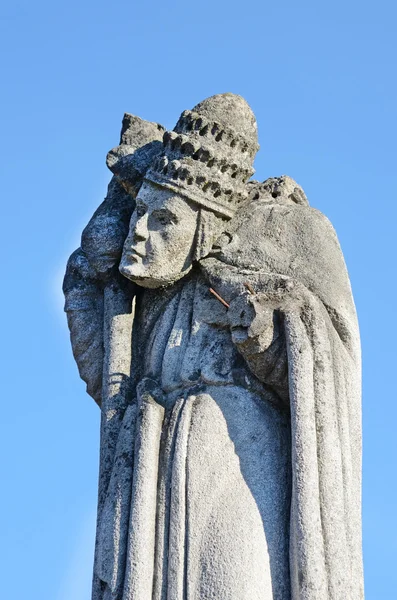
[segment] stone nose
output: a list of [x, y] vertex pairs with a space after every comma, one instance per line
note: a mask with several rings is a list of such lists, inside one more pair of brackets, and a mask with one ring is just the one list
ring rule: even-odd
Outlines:
[[147, 214], [146, 214], [137, 219], [134, 229], [132, 233], [132, 237], [133, 243], [144, 241], [148, 240]]

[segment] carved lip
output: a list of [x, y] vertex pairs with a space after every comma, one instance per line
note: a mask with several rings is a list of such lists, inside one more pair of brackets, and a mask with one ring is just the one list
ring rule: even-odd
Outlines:
[[127, 252], [124, 252], [124, 257], [130, 259], [137, 261], [139, 259], [143, 260], [141, 259], [145, 258], [145, 255], [139, 252], [135, 249], [134, 248], [130, 248]]

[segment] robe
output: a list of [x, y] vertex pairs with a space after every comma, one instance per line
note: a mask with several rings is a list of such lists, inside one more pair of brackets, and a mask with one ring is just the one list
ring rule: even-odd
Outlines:
[[[285, 206], [257, 201], [243, 212], [231, 233], [228, 247], [200, 262], [187, 277], [168, 289], [139, 292], [130, 331], [132, 339], [130, 385], [123, 401], [104, 411], [101, 446], [106, 467], [101, 470], [93, 600], [205, 600], [209, 599], [314, 600], [358, 600], [363, 597], [362, 582], [360, 489], [361, 467], [360, 394], [360, 351], [357, 321], [348, 276], [336, 235], [327, 219], [309, 206]], [[232, 343], [225, 309], [208, 290], [212, 286], [230, 303], [247, 281], [279, 316], [275, 342], [280, 346], [258, 349], [258, 356], [244, 356]], [[124, 306], [132, 302], [122, 291]], [[287, 390], [287, 402], [280, 390]]]
[[108, 598], [132, 599], [241, 598], [287, 600], [289, 596], [289, 572], [290, 438], [288, 410], [277, 405], [277, 398], [253, 377], [231, 340], [226, 317], [227, 309], [209, 292], [207, 279], [197, 270], [168, 291], [144, 292], [137, 310], [140, 318], [133, 333], [140, 342], [135, 361], [142, 364], [136, 399], [125, 412], [115, 453], [114, 464], [99, 526], [95, 573], [109, 586]]

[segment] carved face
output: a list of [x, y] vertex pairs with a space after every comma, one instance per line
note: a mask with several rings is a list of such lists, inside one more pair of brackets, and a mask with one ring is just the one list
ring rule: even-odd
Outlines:
[[194, 241], [197, 227], [198, 213], [198, 208], [176, 193], [164, 188], [159, 188], [148, 182], [143, 183], [136, 200], [136, 207], [131, 217], [128, 235], [126, 239], [120, 264], [120, 273], [144, 287], [155, 288], [174, 282], [184, 276], [191, 269]]

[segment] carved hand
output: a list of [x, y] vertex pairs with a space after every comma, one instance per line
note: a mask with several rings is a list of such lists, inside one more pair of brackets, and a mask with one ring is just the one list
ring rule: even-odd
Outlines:
[[277, 314], [272, 307], [267, 306], [262, 294], [257, 294], [253, 295], [247, 291], [239, 295], [230, 303], [230, 307], [228, 313], [229, 324], [231, 329], [232, 340], [243, 354], [248, 356], [262, 352], [268, 348], [279, 334], [279, 319]]
[[231, 301], [228, 313], [228, 318], [232, 339], [238, 350], [244, 358], [251, 371], [259, 380], [272, 388], [284, 404], [288, 404], [288, 363], [284, 333], [282, 312], [291, 302], [295, 304], [299, 301], [299, 285], [295, 286], [291, 280], [284, 277], [269, 275], [267, 282], [257, 282], [257, 286], [267, 291], [252, 293], [248, 291], [242, 293]]
[[228, 313], [229, 322], [233, 341], [244, 354], [256, 354], [267, 349], [280, 335], [280, 317], [279, 310], [284, 308], [289, 301], [296, 296], [297, 287], [291, 279], [278, 275], [267, 274], [262, 280], [258, 279], [253, 288], [247, 284], [249, 289], [232, 300]]

